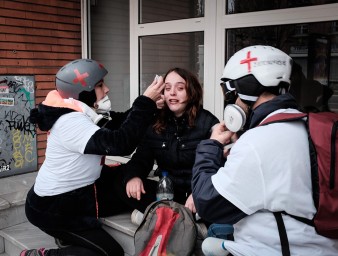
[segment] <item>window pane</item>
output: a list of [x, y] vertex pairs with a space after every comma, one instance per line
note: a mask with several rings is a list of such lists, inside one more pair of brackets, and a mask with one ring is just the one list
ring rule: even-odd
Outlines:
[[108, 95], [111, 101], [113, 111], [124, 111], [130, 107], [130, 84], [129, 80], [130, 75], [129, 46], [129, 22], [129, 1], [123, 0], [101, 0], [96, 3], [98, 4], [91, 6], [91, 34], [92, 44], [91, 46], [92, 58], [102, 63], [108, 71], [105, 81], [110, 90]]
[[258, 11], [271, 10], [289, 8], [302, 7], [318, 5], [334, 3], [337, 3], [337, 0], [297, 0], [299, 1], [291, 0], [284, 1], [268, 0], [252, 0], [248, 1], [244, 0], [227, 0], [226, 13], [229, 14], [241, 13]]
[[140, 12], [139, 17], [140, 17], [139, 22], [141, 24], [153, 22], [168, 21], [173, 20], [193, 18], [200, 17], [204, 17], [204, 0], [169, 0], [171, 1], [165, 0], [140, 0], [140, 9], [139, 7]]
[[164, 75], [171, 67], [179, 67], [187, 69], [194, 73], [199, 79], [203, 86], [204, 60], [204, 45], [203, 32], [194, 32], [192, 33], [184, 33], [152, 36], [140, 37], [140, 90], [142, 94], [145, 89], [153, 80], [155, 75]]
[[285, 25], [257, 27], [236, 29], [227, 30], [227, 43], [226, 60], [237, 51], [247, 46], [259, 44], [273, 46], [282, 50], [291, 56], [295, 63], [292, 78], [292, 84], [290, 92], [294, 95], [302, 107], [306, 110], [330, 110], [338, 112], [338, 46], [337, 21], [329, 22]]

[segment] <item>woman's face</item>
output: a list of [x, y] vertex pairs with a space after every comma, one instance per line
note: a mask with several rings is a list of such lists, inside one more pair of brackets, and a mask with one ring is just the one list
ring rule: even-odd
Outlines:
[[102, 99], [108, 94], [109, 90], [109, 89], [104, 82], [104, 80], [101, 81], [95, 85], [96, 102], [100, 101]]
[[187, 85], [185, 80], [175, 72], [170, 72], [167, 76], [165, 80], [165, 84], [164, 93], [165, 101], [170, 110], [173, 112], [176, 117], [179, 117], [183, 114], [188, 102], [188, 97], [186, 89]]

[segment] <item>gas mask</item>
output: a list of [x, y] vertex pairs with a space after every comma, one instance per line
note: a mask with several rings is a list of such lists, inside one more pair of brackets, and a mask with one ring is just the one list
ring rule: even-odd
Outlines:
[[224, 110], [224, 121], [226, 126], [229, 130], [233, 132], [237, 132], [242, 129], [245, 125], [247, 120], [246, 115], [243, 109], [237, 105], [235, 104], [228, 104]]
[[98, 101], [94, 104], [95, 106], [95, 111], [100, 114], [103, 114], [109, 112], [111, 109], [111, 102], [108, 96], [106, 95], [105, 97]]

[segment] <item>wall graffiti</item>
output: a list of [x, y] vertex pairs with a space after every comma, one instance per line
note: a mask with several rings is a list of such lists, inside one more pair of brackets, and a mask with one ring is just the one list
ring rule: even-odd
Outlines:
[[29, 122], [29, 117], [30, 111], [35, 105], [35, 83], [34, 76], [0, 76], [0, 178], [17, 174], [29, 172], [37, 170], [37, 159], [36, 136], [36, 131], [34, 125]]

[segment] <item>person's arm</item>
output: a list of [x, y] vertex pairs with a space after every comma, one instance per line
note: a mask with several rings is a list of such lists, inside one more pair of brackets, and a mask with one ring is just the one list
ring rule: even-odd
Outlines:
[[[147, 137], [146, 137], [138, 147], [134, 153], [131, 158], [127, 163], [123, 165], [122, 178], [125, 185], [131, 178], [138, 177], [142, 179], [148, 178], [147, 177], [153, 168], [154, 162], [154, 157], [153, 150], [149, 147]], [[149, 129], [153, 129], [150, 126]]]
[[[121, 124], [127, 119], [129, 114], [132, 111], [133, 105], [130, 109], [125, 112], [117, 112], [111, 111], [109, 112], [109, 116], [107, 115], [101, 115], [101, 117], [99, 121], [95, 122], [99, 127], [103, 128], [103, 127], [111, 130], [115, 130], [119, 128], [120, 128]], [[156, 105], [158, 109], [162, 108], [163, 107], [163, 103], [162, 92], [164, 87], [163, 78], [162, 76], [157, 76], [152, 83], [152, 84], [147, 87], [143, 94], [145, 96], [151, 99], [156, 102]]]
[[[144, 187], [143, 182], [148, 176], [153, 167], [154, 162], [154, 158], [153, 151], [148, 145], [145, 139], [137, 148], [131, 159], [127, 163], [122, 165], [120, 170], [122, 181], [122, 186], [125, 185], [127, 197], [132, 197], [138, 200], [141, 200], [143, 194], [147, 193]], [[151, 127], [148, 128], [151, 129]]]
[[110, 130], [106, 128], [102, 128], [96, 131], [89, 140], [85, 148], [84, 153], [86, 154], [109, 155], [128, 155], [132, 153], [140, 142], [144, 135], [148, 126], [152, 123], [156, 110], [156, 105], [154, 101], [147, 97], [143, 96], [139, 96], [134, 102], [132, 108], [127, 118], [117, 130]]
[[193, 167], [192, 188], [192, 192], [196, 208], [199, 216], [208, 221], [214, 223], [219, 223], [234, 224], [247, 215], [219, 194], [212, 184], [211, 177], [217, 172], [224, 162], [223, 149], [223, 144], [216, 140], [210, 139], [201, 142], [196, 149], [196, 156], [195, 163]]
[[133, 108], [131, 108], [124, 112], [120, 112], [110, 111], [109, 113], [109, 117], [108, 115], [106, 116], [110, 118], [104, 118], [100, 120], [97, 124], [98, 126], [102, 128], [102, 127], [106, 128], [110, 130], [114, 130], [118, 129], [121, 125], [127, 118], [132, 109]]

